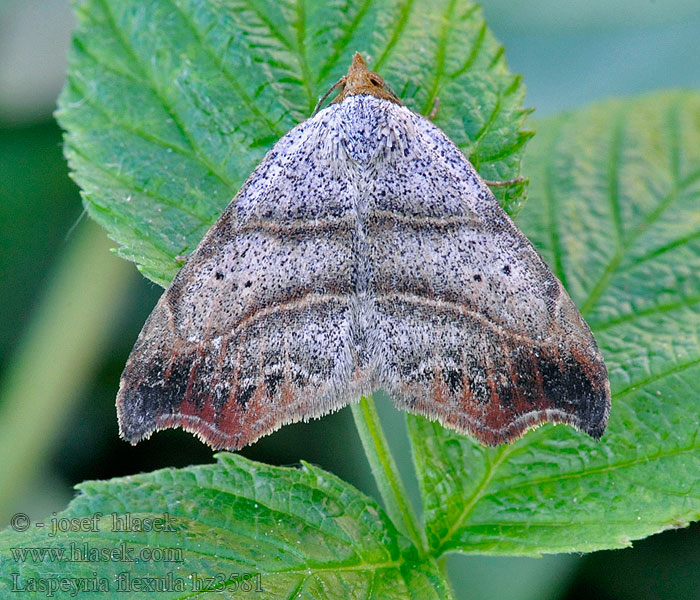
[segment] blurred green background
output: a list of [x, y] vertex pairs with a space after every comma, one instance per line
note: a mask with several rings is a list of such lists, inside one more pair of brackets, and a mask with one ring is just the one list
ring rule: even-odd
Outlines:
[[[68, 177], [61, 149], [61, 134], [51, 115], [62, 83], [72, 19], [67, 0], [0, 0], [0, 529], [5, 527], [11, 514], [20, 510], [36, 520], [63, 509], [73, 496], [72, 485], [87, 478], [105, 478], [165, 467], [211, 462], [212, 452], [190, 435], [179, 431], [162, 432], [133, 448], [119, 440], [114, 405], [119, 376], [135, 338], [162, 290], [142, 278], [133, 266], [112, 256], [106, 235], [83, 215], [77, 190]], [[527, 2], [487, 0], [483, 6], [489, 25], [505, 47], [511, 70], [522, 74], [528, 89], [526, 104], [536, 108], [535, 118], [614, 95], [626, 95], [666, 87], [700, 87], [700, 2], [696, 0], [531, 0]], [[484, 599], [673, 598], [700, 597], [700, 531], [696, 524], [686, 530], [670, 531], [639, 542], [630, 550], [529, 559], [450, 557], [450, 572], [459, 597]], [[252, 458], [278, 464], [295, 464], [302, 458], [320, 465], [370, 493], [376, 494], [348, 409], [313, 423], [288, 426], [242, 452]], [[416, 491], [402, 417], [382, 398], [378, 407], [413, 495]]]

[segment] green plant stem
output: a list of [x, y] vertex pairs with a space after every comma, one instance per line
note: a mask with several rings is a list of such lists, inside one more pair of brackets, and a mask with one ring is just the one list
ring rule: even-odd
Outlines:
[[428, 555], [427, 544], [418, 520], [409, 499], [380, 422], [372, 396], [368, 398], [362, 397], [359, 403], [355, 403], [351, 405], [354, 420], [375, 480], [386, 509], [390, 517], [399, 530], [410, 538], [423, 558]]
[[5, 524], [5, 520], [49, 455], [50, 449], [65, 427], [72, 427], [76, 435], [80, 435], [81, 423], [68, 424], [70, 413], [101, 357], [102, 349], [114, 327], [114, 318], [126, 296], [134, 271], [130, 265], [108, 251], [113, 244], [96, 224], [86, 220], [69, 241], [38, 308], [0, 383], [0, 523]]

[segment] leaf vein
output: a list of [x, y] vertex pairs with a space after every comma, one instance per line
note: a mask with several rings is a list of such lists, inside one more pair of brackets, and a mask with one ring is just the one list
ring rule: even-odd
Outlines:
[[[695, 452], [699, 449], [695, 442], [692, 445], [685, 448], [677, 448], [659, 452], [653, 455], [645, 455], [626, 461], [610, 464], [600, 468], [577, 471], [572, 471], [552, 476], [535, 479], [531, 479], [522, 483], [508, 486], [494, 491], [494, 493], [499, 493], [506, 490], [512, 490], [530, 487], [534, 487], [545, 484], [584, 477], [591, 475], [598, 475], [632, 467], [640, 464], [668, 458], [672, 458], [679, 455], [688, 454]], [[482, 497], [487, 497], [490, 495], [486, 495]]]
[[641, 318], [673, 311], [678, 309], [692, 306], [696, 304], [700, 303], [700, 296], [691, 296], [684, 298], [678, 302], [658, 305], [645, 310], [638, 311], [634, 313], [630, 313], [599, 323], [592, 324], [592, 328], [596, 331], [601, 331], [625, 323], [633, 322]]
[[619, 272], [631, 271], [640, 265], [652, 259], [657, 258], [665, 253], [694, 240], [700, 238], [700, 230], [694, 232], [670, 242], [636, 259], [628, 265], [623, 266], [618, 269]]
[[[98, 0], [101, 4], [106, 14], [108, 23], [116, 38], [141, 71], [145, 78], [147, 84], [157, 97], [173, 120], [173, 122], [187, 141], [193, 152], [198, 153], [201, 149], [189, 133], [173, 107], [167, 101], [159, 89], [154, 80], [143, 67], [133, 48], [128, 42], [119, 28], [109, 5], [108, 0]], [[202, 153], [201, 159], [211, 173], [231, 189], [237, 187], [206, 158], [206, 154]]]
[[319, 84], [337, 64], [353, 36], [353, 33], [367, 13], [374, 0], [364, 0], [345, 30], [344, 35], [339, 38], [334, 45], [333, 53], [326, 61], [319, 71], [316, 81]]
[[206, 44], [202, 34], [197, 28], [191, 19], [190, 15], [186, 14], [175, 0], [168, 0], [170, 4], [182, 17], [184, 21], [203, 49], [205, 53], [224, 75], [248, 109], [253, 114], [276, 136], [280, 137], [286, 133], [283, 129], [278, 128], [276, 123], [267, 118], [260, 110], [257, 105], [247, 93], [244, 88], [225, 65], [223, 60], [212, 52], [208, 44]]
[[296, 30], [297, 58], [302, 74], [302, 78], [303, 84], [306, 90], [309, 102], [309, 112], [311, 112], [316, 104], [317, 98], [311, 87], [310, 83], [312, 79], [306, 55], [306, 11], [305, 0], [296, 0], [296, 6], [297, 18], [294, 24]]
[[498, 452], [495, 461], [491, 462], [484, 476], [472, 495], [465, 503], [460, 514], [450, 527], [445, 535], [440, 540], [436, 550], [436, 555], [441, 555], [444, 551], [446, 544], [451, 541], [456, 532], [461, 529], [464, 523], [483, 496], [496, 473], [499, 467], [513, 451], [514, 446], [503, 446]]
[[[545, 201], [550, 241], [554, 261], [553, 268], [555, 274], [565, 288], [568, 289], [568, 284], [566, 272], [563, 263], [563, 246], [561, 242], [559, 228], [559, 221], [557, 217], [557, 208], [555, 205], [554, 178], [554, 157], [558, 154], [553, 150], [547, 156], [544, 174], [544, 182]], [[555, 141], [561, 139], [562, 121], [558, 121], [554, 137]]]
[[149, 198], [163, 205], [177, 210], [197, 220], [202, 224], [209, 226], [212, 222], [210, 218], [193, 211], [186, 205], [176, 203], [168, 197], [161, 195], [142, 186], [138, 185], [132, 180], [116, 171], [111, 170], [99, 163], [92, 160], [72, 145], [71, 150], [78, 156], [87, 163], [91, 164], [95, 169], [114, 181], [119, 183], [127, 189]]
[[621, 218], [621, 213], [619, 199], [619, 173], [621, 158], [623, 133], [626, 121], [626, 107], [623, 106], [618, 112], [612, 134], [607, 165], [608, 195], [608, 201], [610, 208], [611, 218], [614, 227], [616, 247], [619, 249], [624, 246], [624, 237]]
[[632, 233], [617, 250], [581, 307], [581, 315], [585, 317], [592, 309], [604, 291], [608, 286], [612, 277], [616, 272], [626, 253], [646, 230], [654, 224], [690, 184], [694, 182], [694, 178], [688, 178], [683, 181], [674, 180], [670, 191], [636, 228]]
[[280, 29], [276, 27], [271, 19], [267, 18], [264, 12], [259, 9], [259, 3], [254, 0], [243, 0], [243, 2], [250, 11], [254, 13], [259, 20], [266, 26], [270, 34], [277, 38], [288, 50], [292, 51], [294, 46], [291, 41], [287, 39]]
[[[486, 22], [482, 20], [476, 39], [475, 39], [469, 54], [467, 58], [460, 68], [451, 75], [453, 79], [458, 77], [470, 69], [474, 63], [480, 52], [484, 43], [487, 30]], [[469, 10], [466, 16], [469, 17], [473, 12], [477, 10], [477, 5], [473, 5]]]
[[405, 0], [400, 11], [398, 20], [394, 27], [392, 27], [393, 33], [383, 51], [379, 56], [378, 60], [374, 64], [374, 70], [378, 71], [383, 63], [384, 63], [395, 46], [398, 42], [409, 20], [413, 6], [414, 0]]
[[435, 65], [433, 82], [425, 103], [421, 112], [427, 114], [433, 106], [444, 71], [445, 67], [445, 54], [447, 43], [451, 28], [451, 21], [455, 6], [455, 0], [449, 0], [446, 8], [441, 20], [441, 25], [437, 43], [437, 47], [435, 57]]
[[636, 382], [619, 392], [613, 395], [617, 399], [635, 391], [639, 388], [663, 379], [666, 377], [677, 374], [700, 364], [700, 358], [695, 360], [686, 362], [675, 366]]
[[[159, 137], [127, 123], [110, 113], [106, 108], [95, 101], [82, 91], [78, 90], [83, 95], [84, 101], [103, 115], [108, 123], [117, 125], [122, 129], [134, 135], [154, 144], [173, 151], [186, 158], [190, 159], [208, 169], [206, 164], [201, 161], [197, 155], [177, 145], [167, 142]], [[134, 190], [150, 197], [159, 199], [162, 203], [177, 209], [199, 220], [204, 224], [211, 224], [210, 215], [202, 215], [190, 209], [186, 203], [179, 204], [172, 201], [163, 196], [156, 196], [133, 184], [127, 184], [127, 180], [123, 177], [115, 179], [128, 186], [133, 186]], [[83, 154], [77, 152], [83, 159], [97, 167], [105, 174], [112, 174], [112, 172], [90, 160]], [[75, 81], [69, 77], [70, 84], [75, 86]]]

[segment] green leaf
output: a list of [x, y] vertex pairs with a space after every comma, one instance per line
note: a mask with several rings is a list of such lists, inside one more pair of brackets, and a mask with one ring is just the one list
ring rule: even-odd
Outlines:
[[600, 443], [566, 426], [544, 426], [511, 445], [489, 450], [423, 419], [408, 418], [422, 492], [429, 544], [437, 554], [452, 550], [473, 553], [537, 555], [541, 553], [585, 551], [626, 546], [633, 540], [670, 527], [678, 527], [700, 517], [700, 449], [698, 411], [700, 383], [700, 93], [668, 92], [627, 100], [615, 100], [540, 122], [524, 166], [532, 182], [530, 201], [518, 222], [560, 277], [594, 331], [609, 370], [613, 399], [609, 429]]
[[[396, 529], [376, 503], [336, 477], [306, 463], [300, 469], [272, 467], [229, 454], [219, 454], [219, 464], [177, 470], [167, 469], [144, 475], [80, 484], [80, 495], [56, 518], [56, 522], [77, 524], [79, 518], [97, 517], [84, 523], [81, 530], [51, 535], [49, 519], [43, 529], [33, 524], [26, 532], [0, 532], [0, 596], [10, 598], [12, 588], [28, 590], [39, 580], [59, 582], [65, 578], [102, 581], [109, 591], [100, 598], [143, 598], [146, 584], [160, 586], [158, 598], [189, 598], [210, 590], [219, 598], [315, 598], [347, 600], [351, 598], [446, 598], [450, 595], [434, 562], [419, 561], [416, 550]], [[63, 547], [64, 559], [81, 551], [95, 557], [114, 551], [119, 559], [66, 562], [57, 555]], [[137, 519], [152, 522], [152, 531], [120, 531], [114, 526], [133, 529]], [[50, 548], [43, 560], [31, 555], [30, 548]], [[65, 589], [55, 597], [70, 597]], [[28, 552], [23, 561], [18, 554]]]
[[[466, 0], [441, 0], [429, 3], [406, 0], [281, 0], [153, 0], [84, 0], [76, 4], [77, 23], [66, 84], [59, 101], [58, 119], [66, 131], [66, 154], [88, 211], [120, 245], [118, 254], [137, 263], [146, 277], [166, 286], [182, 264], [177, 258], [191, 252], [271, 145], [296, 124], [308, 117], [319, 97], [346, 72], [352, 54], [359, 50], [412, 109], [428, 114], [439, 97], [436, 121], [466, 153], [484, 177], [492, 180], [517, 178], [524, 143], [531, 134], [519, 131], [526, 113], [521, 108], [524, 90], [519, 79], [507, 71], [502, 49], [485, 26], [480, 10]], [[494, 190], [506, 208], [515, 213], [523, 200], [524, 183]]]

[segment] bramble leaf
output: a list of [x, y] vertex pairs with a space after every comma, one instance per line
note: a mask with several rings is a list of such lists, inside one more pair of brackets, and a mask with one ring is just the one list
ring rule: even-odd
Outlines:
[[[178, 469], [167, 469], [137, 476], [81, 483], [79, 496], [54, 519], [60, 530], [54, 536], [49, 518], [42, 528], [33, 523], [26, 532], [7, 530], [0, 533], [0, 596], [8, 597], [24, 591], [32, 597], [51, 596], [66, 598], [97, 591], [100, 598], [141, 598], [154, 592], [162, 599], [202, 597], [233, 598], [316, 598], [345, 600], [372, 596], [390, 599], [450, 597], [435, 561], [419, 559], [414, 547], [397, 530], [375, 502], [346, 483], [308, 463], [298, 469], [267, 466], [232, 454], [220, 454], [218, 464]], [[41, 581], [46, 588], [36, 590]]]

